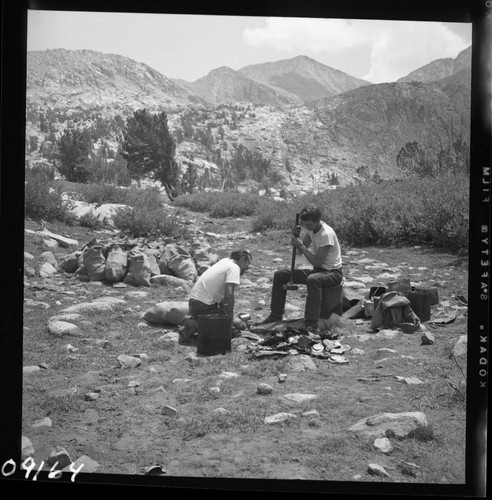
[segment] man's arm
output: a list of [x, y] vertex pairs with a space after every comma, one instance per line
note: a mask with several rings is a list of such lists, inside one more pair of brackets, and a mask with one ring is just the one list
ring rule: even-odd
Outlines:
[[[302, 239], [302, 243], [307, 249], [311, 244], [311, 239], [309, 235], [309, 234], [306, 233]], [[297, 252], [299, 255], [302, 254], [301, 248], [299, 247], [297, 247]]]
[[293, 238], [292, 244], [297, 248], [299, 253], [304, 255], [311, 264], [315, 267], [320, 267], [325, 260], [328, 254], [331, 245], [321, 246], [316, 253], [311, 252], [299, 238]]
[[233, 318], [234, 312], [234, 299], [235, 283], [225, 283], [225, 289], [224, 294], [223, 305], [226, 311], [227, 311], [228, 317]]

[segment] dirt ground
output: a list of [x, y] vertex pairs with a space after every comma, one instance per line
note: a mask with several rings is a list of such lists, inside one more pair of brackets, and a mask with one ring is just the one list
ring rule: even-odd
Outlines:
[[[177, 327], [148, 325], [141, 317], [146, 310], [161, 301], [187, 301], [187, 291], [159, 286], [116, 288], [105, 283], [81, 282], [73, 275], [61, 272], [51, 278], [25, 277], [23, 366], [37, 368], [23, 376], [23, 435], [32, 443], [34, 463], [46, 463], [54, 449], [63, 446], [72, 461], [89, 456], [85, 470], [111, 476], [111, 481], [142, 478], [152, 465], [162, 467], [162, 475], [153, 479], [173, 484], [193, 484], [193, 480], [216, 478], [239, 480], [281, 480], [281, 489], [310, 483], [316, 491], [328, 491], [340, 481], [348, 492], [370, 483], [462, 485], [465, 481], [466, 356], [451, 356], [456, 341], [467, 332], [466, 307], [458, 305], [457, 296], [467, 297], [468, 259], [424, 247], [343, 249], [345, 281], [368, 275], [375, 278], [365, 286], [384, 285], [391, 279], [379, 276], [387, 270], [409, 279], [418, 287], [437, 287], [440, 303], [432, 307], [431, 320], [452, 310], [459, 311], [455, 320], [443, 326], [423, 324], [434, 337], [433, 344], [423, 344], [420, 333], [406, 333], [398, 329], [377, 334], [369, 329], [368, 319], [344, 320], [336, 330], [348, 364], [337, 364], [311, 356], [315, 369], [293, 371], [290, 356], [256, 358], [250, 353], [251, 339], [233, 339], [231, 353], [206, 357], [196, 355], [196, 347], [178, 344], [176, 337]], [[235, 313], [249, 313], [253, 322], [268, 316], [271, 280], [275, 268], [290, 266], [291, 251], [288, 235], [274, 232], [262, 235], [248, 233], [249, 220], [213, 220], [190, 213], [187, 219], [198, 225], [221, 258], [228, 255], [233, 248], [250, 248], [254, 262], [236, 296]], [[362, 419], [385, 412], [425, 412], [431, 435], [391, 440], [393, 450], [386, 454], [374, 448], [374, 441], [351, 433], [347, 429]], [[48, 319], [67, 306], [111, 296], [124, 300], [109, 312], [82, 313], [77, 322], [78, 335], [57, 337], [47, 330]], [[114, 233], [48, 224], [48, 230], [85, 243], [95, 237], [108, 240]], [[25, 249], [37, 261], [41, 253], [49, 250], [59, 257], [74, 249], [49, 249], [38, 235], [26, 234]], [[302, 288], [288, 295], [289, 319], [302, 318], [306, 290]], [[142, 362], [134, 368], [122, 368], [117, 359], [122, 354], [137, 356]], [[265, 424], [265, 417], [286, 412], [294, 417], [276, 424]], [[368, 464], [379, 464], [388, 475], [371, 474]], [[313, 395], [303, 403], [290, 399], [289, 394]], [[271, 394], [259, 394], [258, 385], [267, 383], [272, 389]], [[372, 259], [386, 266], [367, 269], [366, 259]], [[41, 230], [40, 224], [26, 220], [26, 229]], [[412, 385], [401, 378], [417, 378], [423, 383]]]

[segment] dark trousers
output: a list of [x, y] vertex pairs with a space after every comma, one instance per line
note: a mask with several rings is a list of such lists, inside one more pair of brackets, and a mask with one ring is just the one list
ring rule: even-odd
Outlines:
[[[308, 269], [299, 268], [294, 270], [293, 275], [293, 282], [296, 284], [303, 284], [307, 285], [307, 297], [305, 307], [304, 320], [309, 324], [317, 324], [320, 314], [323, 289], [335, 287], [341, 284], [343, 277], [342, 269], [326, 270], [320, 268]], [[271, 315], [275, 317], [281, 318], [285, 311], [285, 305], [287, 293], [283, 286], [290, 281], [290, 269], [283, 269], [275, 272], [273, 282], [271, 302]]]
[[209, 305], [195, 299], [189, 299], [189, 305], [190, 315], [195, 319], [202, 315], [216, 315], [227, 316], [227, 311], [223, 308], [221, 304], [216, 303]]

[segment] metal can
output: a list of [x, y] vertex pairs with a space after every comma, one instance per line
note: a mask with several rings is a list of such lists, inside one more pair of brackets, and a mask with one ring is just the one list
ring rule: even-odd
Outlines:
[[243, 313], [239, 314], [239, 319], [244, 322], [250, 321], [251, 319], [251, 315], [246, 313]]

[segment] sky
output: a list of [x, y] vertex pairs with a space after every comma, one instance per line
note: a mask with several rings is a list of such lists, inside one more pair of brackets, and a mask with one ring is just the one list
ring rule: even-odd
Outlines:
[[192, 82], [206, 75], [212, 70], [225, 65], [236, 70], [248, 65], [281, 60], [304, 55], [330, 67], [373, 83], [392, 82], [437, 59], [454, 58], [463, 50], [471, 45], [472, 23], [452, 23], [417, 21], [234, 16], [62, 11], [28, 10], [27, 51], [64, 48], [70, 50], [85, 49], [124, 56], [152, 67], [167, 77], [181, 79]]

